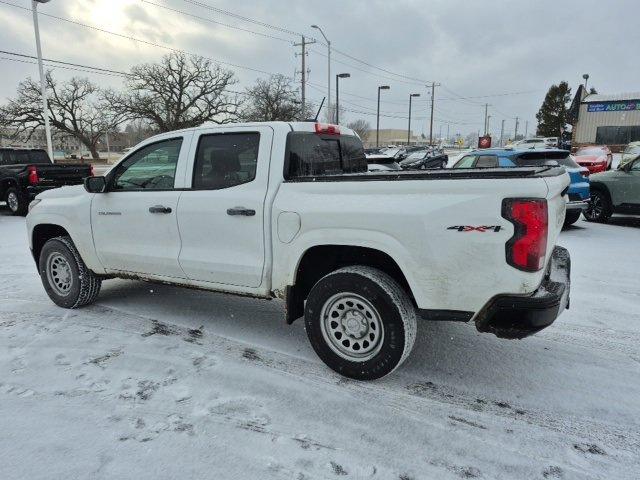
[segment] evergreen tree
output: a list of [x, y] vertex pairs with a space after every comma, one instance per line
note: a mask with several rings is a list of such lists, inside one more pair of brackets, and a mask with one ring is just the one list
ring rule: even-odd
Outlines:
[[571, 100], [571, 89], [567, 82], [563, 81], [556, 85], [552, 85], [546, 95], [543, 103], [536, 116], [538, 122], [537, 131], [537, 135], [542, 136], [559, 136], [567, 124], [568, 110], [567, 106]]

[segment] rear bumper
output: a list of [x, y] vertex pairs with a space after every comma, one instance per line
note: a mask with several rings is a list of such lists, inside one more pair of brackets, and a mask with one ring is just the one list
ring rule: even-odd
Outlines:
[[586, 199], [586, 200], [577, 201], [573, 201], [567, 202], [566, 207], [567, 210], [584, 210], [588, 207], [590, 199]]
[[476, 327], [478, 331], [492, 333], [501, 338], [519, 339], [533, 334], [552, 324], [564, 309], [569, 308], [570, 286], [570, 274], [571, 264], [569, 252], [561, 247], [555, 247], [544, 278], [541, 284], [533, 294], [527, 296], [511, 295], [500, 295], [491, 300], [482, 310], [476, 318]]
[[40, 193], [49, 190], [56, 188], [59, 188], [59, 186], [30, 186], [26, 187], [25, 191], [29, 199], [32, 200]]

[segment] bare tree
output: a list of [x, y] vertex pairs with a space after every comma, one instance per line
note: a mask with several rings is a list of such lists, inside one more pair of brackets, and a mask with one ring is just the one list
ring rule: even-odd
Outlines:
[[[50, 72], [46, 72], [46, 81], [48, 96], [48, 114], [54, 133], [75, 138], [87, 147], [94, 159], [99, 159], [97, 144], [107, 132], [116, 130], [125, 118], [121, 112], [111, 110], [100, 89], [86, 78], [75, 77], [59, 85], [53, 78]], [[36, 130], [44, 126], [40, 84], [29, 77], [19, 84], [16, 97], [0, 108], [0, 125], [14, 129], [14, 137], [23, 136], [29, 141]]]
[[363, 119], [359, 119], [354, 121], [347, 124], [347, 127], [353, 130], [358, 134], [360, 138], [364, 140], [371, 129], [370, 123]]
[[203, 57], [174, 52], [163, 57], [160, 63], [139, 65], [133, 67], [125, 82], [127, 88], [125, 93], [109, 92], [108, 98], [113, 108], [126, 113], [129, 118], [145, 120], [157, 131], [162, 132], [198, 126], [206, 122], [221, 124], [233, 122], [237, 116], [238, 104], [236, 96], [228, 92], [228, 88], [236, 83], [233, 72], [225, 69]]
[[266, 79], [258, 79], [254, 85], [246, 90], [245, 106], [240, 117], [245, 121], [292, 121], [305, 119], [310, 116], [313, 109], [311, 105], [307, 104], [304, 113], [302, 109], [301, 97], [298, 90], [293, 86], [291, 78], [281, 75], [273, 75]]

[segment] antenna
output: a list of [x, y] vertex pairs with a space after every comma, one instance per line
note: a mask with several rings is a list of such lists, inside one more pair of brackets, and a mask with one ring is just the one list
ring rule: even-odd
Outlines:
[[323, 97], [323, 99], [318, 110], [314, 119], [315, 122], [317, 122], [318, 118], [323, 107], [324, 103], [326, 99], [326, 97]]

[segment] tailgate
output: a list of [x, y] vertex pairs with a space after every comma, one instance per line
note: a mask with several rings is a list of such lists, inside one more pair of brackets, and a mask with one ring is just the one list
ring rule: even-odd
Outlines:
[[548, 206], [548, 227], [547, 250], [547, 256], [546, 261], [548, 262], [563, 226], [566, 209], [566, 204], [568, 196], [568, 188], [570, 184], [570, 177], [568, 173], [552, 177], [544, 177], [548, 188], [547, 202]]
[[84, 178], [91, 176], [91, 165], [45, 165], [37, 164], [36, 166], [40, 186], [47, 187], [47, 186], [56, 187], [70, 185], [76, 185], [82, 183]]

